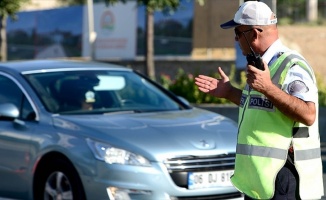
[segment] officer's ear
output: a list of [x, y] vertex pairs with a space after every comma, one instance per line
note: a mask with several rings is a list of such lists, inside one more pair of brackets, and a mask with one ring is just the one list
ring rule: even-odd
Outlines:
[[261, 35], [263, 33], [263, 29], [259, 28], [254, 28], [253, 31], [253, 39], [257, 39], [260, 33]]

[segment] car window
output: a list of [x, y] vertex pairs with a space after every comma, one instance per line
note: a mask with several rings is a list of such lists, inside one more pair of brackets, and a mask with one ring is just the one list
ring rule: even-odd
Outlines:
[[36, 116], [34, 111], [31, 105], [19, 87], [10, 79], [4, 76], [0, 76], [0, 104], [7, 103], [11, 103], [13, 104], [19, 109], [20, 113], [20, 119], [25, 120], [34, 120]]
[[127, 111], [148, 112], [160, 110], [175, 110], [179, 109], [180, 105], [168, 96], [160, 89], [144, 78], [135, 73], [129, 71], [107, 70], [83, 70], [81, 71], [71, 71], [49, 72], [30, 74], [25, 75], [28, 80], [44, 104], [48, 111], [55, 113], [103, 113], [121, 111]]

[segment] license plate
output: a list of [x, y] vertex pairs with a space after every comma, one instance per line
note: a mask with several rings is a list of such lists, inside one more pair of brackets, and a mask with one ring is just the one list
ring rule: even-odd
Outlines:
[[189, 172], [188, 175], [188, 189], [192, 189], [209, 188], [224, 186], [232, 186], [230, 179], [231, 176], [234, 172], [234, 170], [227, 170], [223, 171], [219, 171], [201, 172]]

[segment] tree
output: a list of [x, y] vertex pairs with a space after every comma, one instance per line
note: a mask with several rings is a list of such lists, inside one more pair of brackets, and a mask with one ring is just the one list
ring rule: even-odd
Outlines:
[[7, 20], [8, 16], [12, 18], [12, 19], [16, 19], [16, 15], [15, 15], [19, 10], [22, 4], [28, 1], [29, 0], [1, 0], [0, 3], [0, 60], [2, 61], [6, 61], [7, 59], [7, 43], [6, 30]]
[[[146, 7], [146, 14], [145, 37], [146, 35], [145, 44], [145, 59], [146, 75], [150, 77], [151, 79], [155, 80], [155, 76], [154, 55], [154, 11], [172, 12], [177, 10], [182, 0], [137, 0], [137, 4], [142, 7], [142, 5]], [[113, 5], [119, 2], [125, 3], [129, 0], [94, 0], [94, 2], [104, 1], [108, 5]], [[59, 0], [64, 3], [75, 4], [79, 4], [83, 2], [85, 3], [85, 0]], [[205, 0], [195, 0], [197, 1], [201, 4], [203, 4]]]

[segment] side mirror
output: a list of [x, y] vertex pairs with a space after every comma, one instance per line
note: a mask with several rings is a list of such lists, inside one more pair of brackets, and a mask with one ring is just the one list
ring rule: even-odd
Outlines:
[[18, 109], [14, 104], [10, 103], [2, 103], [4, 104], [0, 104], [0, 119], [14, 119], [19, 117], [19, 111]]

